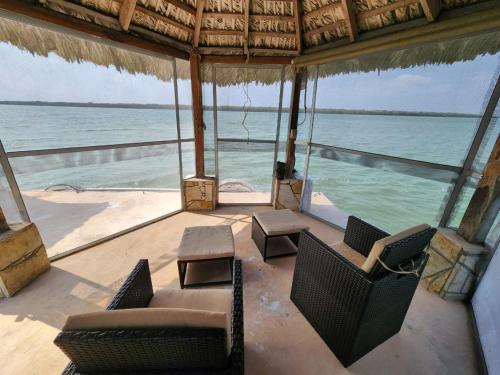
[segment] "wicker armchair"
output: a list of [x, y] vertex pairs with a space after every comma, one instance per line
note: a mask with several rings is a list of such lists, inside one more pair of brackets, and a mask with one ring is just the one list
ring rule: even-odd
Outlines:
[[[427, 226], [425, 229], [384, 246], [377, 262], [366, 272], [307, 231], [301, 232], [291, 294], [291, 299], [345, 367], [350, 365], [400, 330], [420, 278], [421, 273], [427, 261], [426, 247], [436, 230]], [[352, 249], [367, 258], [378, 240], [384, 241], [388, 234], [356, 218], [351, 216], [348, 221], [344, 242]], [[400, 273], [388, 271], [387, 267]], [[410, 270], [417, 270], [417, 274], [411, 273]]]
[[[56, 338], [54, 342], [72, 361], [62, 373], [66, 375], [102, 373], [109, 374], [138, 374], [142, 373], [155, 374], [244, 374], [243, 305], [241, 260], [235, 260], [234, 269], [234, 283], [231, 332], [232, 347], [228, 358], [226, 342], [226, 329], [217, 328], [177, 327], [131, 329], [101, 330], [62, 331]], [[148, 261], [141, 259], [106, 309], [110, 310], [142, 308], [147, 307], [153, 293]]]

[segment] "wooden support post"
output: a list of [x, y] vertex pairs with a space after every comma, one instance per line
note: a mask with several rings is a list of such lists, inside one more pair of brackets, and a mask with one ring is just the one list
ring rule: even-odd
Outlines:
[[489, 159], [485, 167], [483, 175], [479, 182], [475, 192], [473, 195], [461, 222], [457, 233], [470, 243], [483, 243], [495, 219], [499, 209], [500, 201], [500, 136], [499, 136], [493, 149]]
[[200, 72], [200, 56], [198, 53], [192, 52], [190, 56], [190, 69], [191, 79], [192, 101], [194, 129], [195, 147], [195, 155], [196, 177], [200, 178], [205, 176], [204, 155], [204, 139], [203, 118], [202, 95], [202, 86]]
[[286, 148], [286, 163], [285, 178], [290, 178], [292, 177], [295, 164], [295, 143], [297, 135], [297, 129], [300, 104], [300, 93], [305, 69], [298, 69], [295, 73], [292, 88], [290, 110], [289, 117], [288, 136]]
[[205, 0], [198, 0], [195, 18], [195, 28], [193, 40], [193, 45], [196, 49], [198, 47], [201, 30], [203, 14], [205, 4]]

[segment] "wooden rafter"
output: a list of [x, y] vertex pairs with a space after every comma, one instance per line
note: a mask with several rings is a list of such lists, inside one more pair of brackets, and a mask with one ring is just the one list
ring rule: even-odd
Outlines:
[[327, 32], [331, 32], [337, 29], [346, 27], [345, 26], [345, 20], [340, 20], [326, 25], [319, 28], [307, 31], [302, 35], [306, 38], [307, 38], [320, 33]]
[[400, 0], [395, 2], [388, 5], [373, 9], [365, 12], [361, 12], [357, 14], [357, 18], [358, 22], [375, 16], [401, 8], [417, 3], [421, 0]]
[[[96, 37], [104, 41], [109, 41], [120, 44], [161, 55], [166, 55], [188, 60], [189, 56], [186, 52], [180, 50], [168, 44], [149, 40], [118, 31], [121, 29], [117, 19], [102, 15], [103, 21], [110, 25], [114, 25], [113, 28], [106, 27], [89, 22], [46, 8], [36, 4], [32, 4], [15, 0], [0, 0], [0, 8], [27, 17], [55, 25], [63, 30], [73, 31]], [[80, 6], [83, 10], [88, 9]], [[96, 16], [100, 13], [94, 12]]]
[[197, 4], [195, 20], [195, 28], [193, 40], [193, 45], [196, 49], [197, 48], [199, 44], [199, 40], [201, 31], [202, 21], [205, 4], [205, 0], [197, 0]]
[[[295, 17], [289, 16], [275, 15], [259, 14], [249, 14], [250, 20], [259, 21], [270, 21], [289, 22], [293, 22]], [[203, 16], [206, 20], [206, 18], [213, 18], [220, 19], [233, 20], [237, 19], [244, 20], [245, 14], [243, 13], [232, 13], [210, 12], [204, 12]]]
[[130, 25], [136, 5], [137, 0], [124, 0], [121, 5], [119, 15], [119, 22], [123, 30], [127, 31]]
[[248, 46], [249, 42], [249, 24], [250, 4], [250, 0], [245, 0], [244, 7], [244, 42], [243, 40], [244, 46], [244, 54], [248, 56], [249, 56]]
[[176, 7], [185, 11], [194, 16], [196, 16], [196, 12], [197, 10], [188, 4], [182, 1], [178, 0], [168, 0], [168, 3]]
[[428, 21], [431, 22], [435, 21], [439, 14], [441, 9], [440, 2], [440, 0], [419, 0], [425, 15]]
[[269, 37], [286, 38], [290, 38], [295, 39], [296, 33], [273, 32], [269, 31], [250, 31], [251, 35], [257, 37]]
[[187, 34], [192, 34], [193, 30], [188, 26], [173, 19], [169, 18], [149, 9], [138, 5], [136, 5], [135, 10], [154, 19], [154, 20], [162, 22], [180, 29], [183, 31], [189, 33]]
[[204, 29], [200, 30], [200, 35], [204, 35], [205, 36], [209, 35], [230, 36], [238, 36], [236, 37], [244, 36], [244, 31], [240, 30], [236, 30], [216, 29]]
[[[243, 55], [235, 56], [208, 55], [207, 55], [202, 55], [202, 63], [212, 63], [235, 64], [240, 64], [273, 65], [288, 65], [291, 63], [292, 57], [286, 56], [252, 56], [248, 57]], [[252, 51], [252, 49], [249, 50]]]
[[350, 41], [353, 42], [357, 39], [358, 35], [357, 27], [356, 10], [355, 5], [352, 0], [341, 0], [342, 7], [345, 18], [349, 36]]
[[325, 12], [332, 11], [341, 6], [341, 3], [337, 2], [332, 4], [322, 7], [316, 9], [303, 15], [301, 19], [306, 20], [312, 17], [317, 17], [323, 15]]
[[302, 50], [302, 31], [301, 18], [302, 8], [300, 0], [294, 0], [293, 7], [294, 19], [296, 35], [296, 41], [297, 51], [300, 53]]

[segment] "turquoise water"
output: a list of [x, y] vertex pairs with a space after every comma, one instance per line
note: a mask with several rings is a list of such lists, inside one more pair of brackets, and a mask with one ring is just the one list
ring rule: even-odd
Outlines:
[[[22, 106], [0, 105], [0, 137], [7, 151], [13, 151], [167, 140], [176, 138], [175, 112], [171, 110]], [[314, 150], [310, 160], [309, 175], [313, 182], [313, 191], [320, 191], [344, 211], [358, 215], [390, 231], [421, 222], [435, 224], [451, 186], [451, 182], [438, 181], [395, 172], [389, 167], [371, 168], [350, 163], [322, 158]], [[334, 114], [316, 114], [312, 142], [418, 160], [458, 166], [463, 162], [478, 123], [478, 117], [436, 117]], [[13, 158], [11, 163], [22, 190], [40, 190], [56, 184], [68, 184], [85, 188], [178, 188], [179, 180], [177, 144], [148, 147], [78, 153], [49, 156]], [[243, 180], [259, 191], [270, 191], [274, 151], [274, 144], [230, 143], [219, 143], [219, 166], [221, 182], [233, 179]], [[218, 113], [219, 138], [275, 140], [278, 115], [274, 112], [250, 112], [243, 127], [243, 112], [222, 112]], [[487, 144], [482, 150], [476, 169], [480, 171], [499, 132], [500, 125], [497, 120], [487, 136]], [[183, 156], [184, 176], [194, 172], [193, 143], [183, 143]], [[192, 138], [192, 122], [190, 110], [181, 110], [181, 133], [183, 138]], [[299, 129], [299, 142], [307, 138], [309, 121], [307, 117]], [[281, 140], [286, 138], [287, 116], [286, 112], [282, 115]], [[212, 112], [206, 112], [205, 119], [208, 130], [213, 128]], [[206, 132], [206, 148], [213, 148], [213, 134]], [[213, 153], [207, 152], [207, 170], [213, 170]], [[296, 169], [303, 171], [304, 156], [298, 153]], [[279, 158], [283, 159], [284, 142], [280, 142]]]

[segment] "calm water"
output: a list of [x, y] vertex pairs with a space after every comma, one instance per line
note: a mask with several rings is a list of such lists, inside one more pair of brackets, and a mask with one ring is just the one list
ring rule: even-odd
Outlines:
[[[175, 111], [168, 110], [14, 106], [0, 105], [0, 137], [7, 151], [13, 151], [165, 140], [176, 138]], [[313, 191], [320, 191], [344, 211], [355, 214], [391, 231], [424, 221], [434, 225], [452, 184], [395, 172], [387, 168], [378, 169], [322, 158], [314, 149], [310, 161], [309, 175], [313, 181]], [[462, 164], [478, 123], [478, 118], [316, 114], [313, 137], [313, 142], [406, 158], [458, 166]], [[85, 188], [178, 188], [177, 144], [158, 146], [35, 157], [12, 158], [11, 163], [22, 191], [39, 190], [58, 184], [68, 184]], [[221, 181], [236, 179], [243, 180], [259, 191], [270, 191], [274, 144], [263, 144], [219, 142], [219, 166]], [[234, 138], [272, 140], [276, 138], [277, 113], [250, 112], [243, 127], [241, 112], [218, 112], [219, 138]], [[500, 125], [497, 120], [487, 136], [487, 144], [475, 166], [480, 171], [499, 132]], [[194, 172], [193, 142], [185, 142], [182, 147], [185, 176]], [[191, 112], [184, 109], [181, 113], [181, 138], [193, 138]], [[213, 115], [208, 110], [205, 114], [207, 146], [213, 145]], [[306, 140], [309, 122], [308, 117], [299, 128], [299, 141]], [[282, 115], [281, 140], [286, 138], [287, 113]], [[207, 152], [207, 170], [213, 170], [213, 153]], [[297, 154], [297, 170], [303, 171], [304, 156]], [[280, 159], [283, 159], [284, 142], [280, 142]]]

